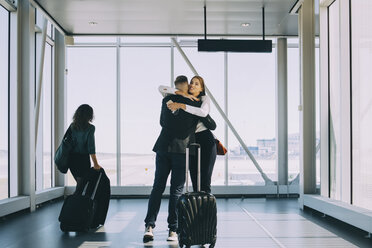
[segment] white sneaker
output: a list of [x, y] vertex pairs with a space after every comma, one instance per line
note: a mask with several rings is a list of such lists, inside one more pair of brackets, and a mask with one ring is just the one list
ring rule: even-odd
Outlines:
[[167, 240], [168, 241], [176, 241], [178, 240], [178, 236], [176, 232], [169, 230], [169, 234]]
[[153, 232], [153, 228], [151, 226], [147, 226], [145, 229], [145, 232], [143, 237], [143, 241], [145, 242], [152, 241], [154, 238]]

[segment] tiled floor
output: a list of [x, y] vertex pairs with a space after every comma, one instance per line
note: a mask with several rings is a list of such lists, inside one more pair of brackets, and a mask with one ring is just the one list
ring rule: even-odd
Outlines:
[[[249, 198], [247, 199], [218, 199], [217, 203], [218, 211], [218, 231], [216, 247], [343, 247], [372, 247], [372, 240], [364, 237], [365, 233], [357, 229], [328, 217], [322, 218], [320, 214], [309, 210], [305, 211], [299, 211], [296, 199], [281, 199]], [[62, 200], [46, 204], [33, 213], [22, 213], [7, 217], [0, 221], [0, 247], [22, 248], [31, 247], [39, 248], [70, 247], [85, 247], [89, 248], [104, 247], [178, 247], [178, 242], [167, 242], [167, 199], [163, 200], [161, 209], [158, 217], [157, 226], [154, 230], [155, 240], [147, 243], [142, 242], [144, 227], [143, 220], [145, 216], [147, 207], [147, 199], [111, 199], [108, 216], [105, 226], [93, 232], [85, 233], [72, 233], [64, 234], [59, 229], [58, 215], [62, 204]]]

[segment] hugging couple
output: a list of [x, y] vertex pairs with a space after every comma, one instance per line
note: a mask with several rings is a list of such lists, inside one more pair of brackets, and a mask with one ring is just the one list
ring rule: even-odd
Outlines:
[[[205, 87], [203, 78], [199, 76], [194, 76], [191, 80], [189, 84], [186, 76], [181, 75], [177, 77], [174, 83], [175, 88], [160, 85], [159, 90], [163, 97], [160, 120], [162, 129], [152, 151], [156, 152], [156, 166], [154, 183], [149, 200], [147, 214], [145, 220], [145, 231], [143, 239], [145, 243], [154, 239], [153, 231], [160, 207], [162, 195], [165, 189], [168, 176], [171, 172], [169, 205], [168, 206], [168, 223], [169, 233], [167, 241], [175, 241], [178, 239], [177, 234], [177, 211], [176, 207], [178, 199], [182, 193], [185, 182], [185, 167], [186, 159], [185, 154], [187, 146], [192, 143], [198, 143], [201, 147], [201, 191], [211, 193], [211, 178], [217, 154], [215, 140], [214, 136], [210, 130], [214, 130], [216, 125], [209, 115], [210, 107], [210, 99], [205, 93]], [[194, 192], [197, 190], [197, 160], [196, 156], [191, 156], [190, 161], [190, 172]]]

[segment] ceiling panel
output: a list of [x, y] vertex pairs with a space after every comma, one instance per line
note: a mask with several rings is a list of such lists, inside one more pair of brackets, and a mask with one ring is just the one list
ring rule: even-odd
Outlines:
[[[36, 0], [38, 4], [69, 34], [145, 34], [168, 35], [204, 35], [204, 16], [203, 12], [204, 0], [62, 0]], [[297, 0], [243, 0], [237, 1], [207, 0], [207, 34], [221, 36], [236, 35], [262, 35], [262, 6], [265, 5], [265, 33], [269, 36], [296, 36], [298, 32], [297, 16], [288, 13]], [[250, 27], [242, 27], [241, 23], [250, 23]], [[89, 22], [96, 22], [96, 25], [90, 25]]]

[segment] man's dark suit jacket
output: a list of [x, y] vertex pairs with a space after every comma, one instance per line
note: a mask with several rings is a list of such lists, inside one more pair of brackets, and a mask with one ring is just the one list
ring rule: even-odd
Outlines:
[[180, 109], [174, 114], [167, 108], [167, 103], [170, 99], [174, 102], [182, 103], [193, 106], [199, 107], [201, 106], [201, 102], [191, 100], [178, 95], [169, 95], [164, 98], [162, 102], [161, 114], [160, 119], [160, 124], [162, 128], [161, 132], [153, 148], [153, 151], [156, 152], [160, 151], [178, 153], [185, 153], [186, 146], [190, 143], [195, 142], [195, 131], [196, 127], [199, 117], [188, 113]]

